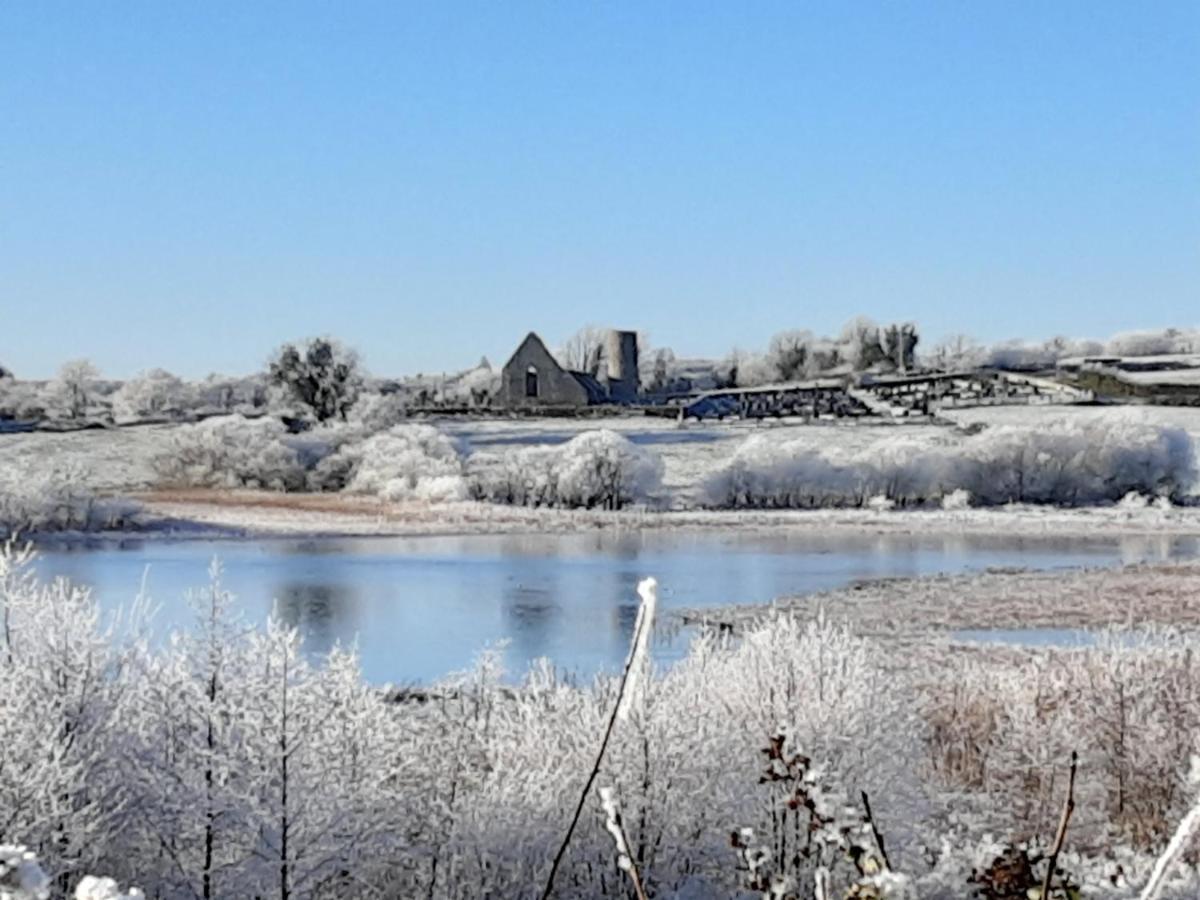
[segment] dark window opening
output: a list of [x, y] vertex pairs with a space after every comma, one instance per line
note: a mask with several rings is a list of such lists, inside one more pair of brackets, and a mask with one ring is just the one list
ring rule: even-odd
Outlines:
[[537, 398], [539, 394], [538, 374], [536, 368], [530, 366], [525, 377], [525, 396], [528, 398]]

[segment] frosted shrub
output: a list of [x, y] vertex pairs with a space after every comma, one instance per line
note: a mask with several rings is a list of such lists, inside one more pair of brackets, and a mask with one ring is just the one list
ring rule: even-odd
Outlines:
[[371, 392], [361, 394], [348, 413], [348, 420], [361, 428], [368, 434], [374, 434], [394, 427], [402, 423], [407, 416], [407, 405], [403, 396], [398, 393], [387, 393]]
[[73, 896], [75, 900], [142, 900], [145, 896], [143, 892], [136, 888], [131, 888], [127, 891], [121, 891], [118, 884], [114, 879], [89, 875], [83, 877], [77, 886]]
[[970, 492], [964, 489], [956, 489], [945, 495], [942, 499], [941, 505], [944, 510], [951, 511], [959, 511], [969, 509], [971, 505], [971, 497]]
[[282, 423], [273, 418], [248, 419], [235, 415], [214, 418], [178, 428], [172, 435], [169, 448], [153, 461], [161, 482], [173, 486], [237, 488], [244, 487], [277, 490], [298, 490], [305, 484], [305, 470], [297, 451], [288, 443], [289, 435]]
[[1134, 416], [1104, 421], [1054, 422], [1037, 428], [1012, 426], [992, 428], [957, 443], [931, 447], [900, 437], [851, 454], [837, 453], [801, 441], [778, 443], [757, 435], [744, 442], [729, 461], [708, 479], [702, 495], [709, 506], [740, 508], [810, 508], [870, 505], [875, 497], [884, 497], [901, 506], [941, 505], [957, 509], [970, 500], [983, 506], [1014, 502], [1068, 505], [1116, 503], [1131, 492], [1180, 500], [1192, 490], [1197, 473], [1193, 442], [1185, 430], [1152, 425]]
[[135, 421], [148, 418], [175, 417], [198, 405], [196, 390], [171, 373], [161, 369], [153, 369], [125, 382], [112, 396], [113, 415], [119, 421]]
[[1059, 421], [1036, 428], [1011, 426], [989, 429], [965, 442], [959, 478], [982, 504], [999, 504], [1013, 501], [1074, 505], [1116, 502], [1133, 490], [1154, 496], [1178, 497], [1187, 493], [1195, 479], [1195, 457], [1191, 436], [1182, 429], [1153, 425], [1131, 416], [1081, 422]]
[[661, 484], [663, 465], [658, 455], [639, 447], [614, 431], [604, 429], [582, 433], [562, 446], [559, 459], [558, 490], [561, 505], [576, 507], [617, 509], [634, 502], [647, 500]]
[[472, 495], [476, 498], [496, 503], [532, 507], [557, 505], [559, 496], [557, 483], [559, 450], [555, 447], [536, 446], [512, 448], [500, 453], [476, 452], [468, 458], [468, 469]]
[[346, 492], [373, 495], [391, 501], [413, 499], [439, 501], [467, 499], [467, 486], [458, 449], [452, 440], [432, 426], [421, 424], [403, 424], [358, 443], [347, 444], [321, 464], [320, 470], [339, 472]]
[[616, 509], [651, 500], [661, 485], [663, 466], [661, 458], [655, 453], [639, 446], [613, 431], [603, 429], [583, 433], [559, 446], [519, 448], [500, 454], [476, 454], [471, 461], [473, 494], [481, 499], [518, 505]]
[[126, 527], [137, 513], [137, 505], [127, 501], [98, 497], [92, 487], [89, 472], [79, 465], [61, 464], [18, 477], [13, 472], [0, 469], [0, 536], [18, 532], [85, 531]]

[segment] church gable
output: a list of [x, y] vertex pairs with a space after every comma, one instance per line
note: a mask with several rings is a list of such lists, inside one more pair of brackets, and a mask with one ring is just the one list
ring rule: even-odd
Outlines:
[[511, 407], [568, 406], [587, 406], [589, 401], [588, 393], [571, 374], [561, 367], [536, 333], [530, 332], [503, 368], [499, 398], [504, 405]]

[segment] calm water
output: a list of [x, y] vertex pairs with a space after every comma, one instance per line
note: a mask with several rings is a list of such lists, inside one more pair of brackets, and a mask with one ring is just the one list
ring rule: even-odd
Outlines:
[[[302, 628], [309, 648], [318, 654], [338, 643], [358, 643], [367, 677], [377, 683], [425, 682], [467, 666], [482, 647], [506, 640], [506, 665], [517, 674], [534, 658], [548, 656], [557, 666], [585, 675], [622, 663], [636, 609], [635, 584], [653, 574], [661, 584], [660, 601], [666, 608], [766, 602], [778, 597], [838, 587], [856, 579], [976, 570], [993, 566], [1048, 568], [1199, 556], [1200, 547], [1192, 537], [1084, 540], [1001, 538], [992, 536], [918, 537], [891, 535], [845, 536], [649, 532], [645, 533], [298, 540], [146, 541], [43, 547], [39, 567], [44, 574], [65, 575], [93, 587], [107, 610], [127, 607], [144, 579], [157, 610], [153, 626], [159, 635], [189, 625], [191, 613], [184, 594], [207, 583], [207, 566], [214, 556], [221, 558], [226, 586], [237, 594], [245, 617], [263, 622], [274, 606], [285, 620]], [[657, 644], [659, 659], [674, 660], [686, 650], [686, 636]]]

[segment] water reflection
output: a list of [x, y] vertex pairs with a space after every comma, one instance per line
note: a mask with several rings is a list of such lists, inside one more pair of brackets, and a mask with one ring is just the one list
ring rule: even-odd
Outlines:
[[[367, 677], [378, 682], [428, 681], [468, 666], [483, 647], [505, 641], [504, 662], [515, 678], [538, 656], [587, 678], [600, 669], [617, 670], [623, 663], [636, 612], [636, 583], [649, 574], [659, 579], [661, 608], [769, 601], [778, 597], [833, 589], [858, 579], [1008, 567], [1052, 568], [1191, 558], [1200, 554], [1197, 538], [1150, 535], [1075, 540], [1021, 535], [853, 535], [790, 530], [749, 533], [640, 531], [413, 538], [94, 543], [44, 546], [38, 568], [44, 575], [66, 575], [94, 587], [105, 610], [128, 608], [145, 575], [148, 592], [160, 609], [154, 624], [161, 633], [191, 626], [184, 591], [207, 584], [207, 565], [215, 555], [223, 561], [225, 586], [239, 597], [245, 617], [261, 623], [274, 606], [284, 621], [302, 630], [311, 652], [323, 654], [335, 645], [357, 642]], [[667, 638], [653, 645], [659, 660], [679, 658], [687, 637]]]
[[324, 656], [337, 645], [348, 648], [355, 643], [360, 630], [360, 605], [357, 592], [350, 583], [316, 583], [296, 582], [283, 584], [274, 591], [274, 614], [282, 624], [296, 629], [303, 635], [307, 652], [317, 656]]

